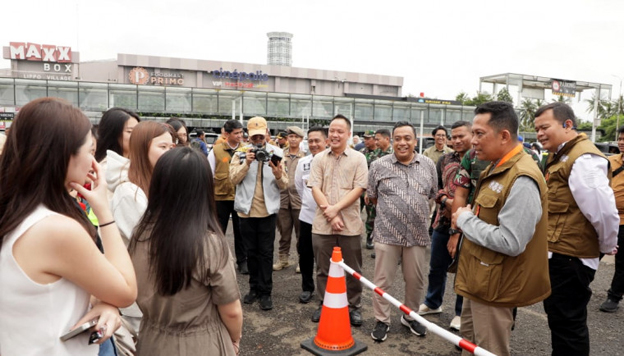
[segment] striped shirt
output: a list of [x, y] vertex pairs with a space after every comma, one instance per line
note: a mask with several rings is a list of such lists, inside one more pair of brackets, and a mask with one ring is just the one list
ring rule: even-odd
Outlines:
[[437, 192], [437, 174], [434, 162], [426, 156], [416, 153], [411, 162], [406, 166], [397, 160], [394, 154], [385, 156], [374, 161], [370, 168], [367, 193], [370, 198], [377, 198], [375, 225], [372, 236], [375, 242], [384, 244], [408, 247], [417, 246], [426, 246], [430, 244], [430, 238], [428, 233], [429, 213], [429, 205], [428, 200], [435, 197]]
[[[319, 153], [314, 157], [307, 186], [311, 188], [318, 186], [326, 197], [330, 205], [336, 204], [355, 188], [367, 189], [368, 170], [365, 156], [351, 148], [347, 147], [342, 154], [336, 155], [329, 149]], [[340, 211], [345, 227], [339, 232], [333, 230], [330, 223], [324, 218], [322, 209], [317, 208], [313, 223], [312, 232], [316, 234], [329, 235], [358, 236], [363, 232], [363, 223], [360, 215], [359, 200], [356, 199], [351, 205]]]

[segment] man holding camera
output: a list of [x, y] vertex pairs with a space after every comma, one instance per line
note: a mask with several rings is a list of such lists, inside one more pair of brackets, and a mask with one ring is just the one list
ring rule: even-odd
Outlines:
[[261, 310], [269, 310], [273, 308], [271, 296], [272, 286], [272, 268], [276, 222], [276, 216], [280, 208], [280, 191], [288, 187], [288, 177], [283, 168], [281, 161], [283, 154], [281, 149], [265, 142], [265, 137], [267, 130], [267, 121], [261, 117], [253, 117], [248, 122], [248, 131], [251, 144], [239, 149], [233, 157], [230, 166], [230, 178], [236, 189], [234, 208], [238, 213], [240, 220], [240, 227], [247, 255], [248, 266], [250, 274], [249, 282], [251, 291], [244, 297], [244, 303], [250, 304], [259, 299]]

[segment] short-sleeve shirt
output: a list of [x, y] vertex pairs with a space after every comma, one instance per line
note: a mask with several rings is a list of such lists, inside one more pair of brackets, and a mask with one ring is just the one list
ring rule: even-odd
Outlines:
[[[365, 156], [351, 148], [347, 147], [345, 151], [339, 155], [334, 154], [329, 148], [314, 157], [307, 186], [311, 188], [318, 186], [326, 197], [330, 205], [336, 204], [355, 188], [366, 189], [368, 181], [368, 170]], [[355, 236], [360, 235], [363, 230], [363, 224], [360, 216], [359, 201], [355, 200], [351, 205], [340, 211], [345, 227], [341, 232], [333, 230], [330, 223], [324, 218], [322, 209], [317, 208], [312, 229], [312, 233], [323, 235], [332, 235]]]
[[369, 197], [377, 199], [375, 226], [372, 236], [375, 242], [406, 247], [417, 246], [427, 246], [430, 242], [428, 231], [429, 215], [429, 199], [434, 198], [437, 192], [437, 177], [436, 168], [432, 160], [420, 154], [415, 154], [411, 162], [407, 165], [399, 162], [394, 154], [379, 158], [371, 164], [367, 193]]

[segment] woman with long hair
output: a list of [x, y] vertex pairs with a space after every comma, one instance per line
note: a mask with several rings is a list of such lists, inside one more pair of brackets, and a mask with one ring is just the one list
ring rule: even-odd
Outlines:
[[155, 166], [149, 193], [150, 199], [144, 215], [133, 236], [129, 249], [137, 274], [139, 289], [137, 302], [144, 316], [137, 351], [137, 355], [237, 355], [242, 329], [242, 313], [234, 263], [216, 217], [214, 198], [214, 187], [211, 170], [205, 156], [190, 147], [180, 147], [165, 153]]
[[[14, 121], [3, 153], [0, 158], [0, 352], [3, 356], [22, 355], [97, 355], [99, 347], [88, 344], [90, 333], [83, 333], [64, 342], [59, 338], [70, 330], [90, 320], [99, 318], [96, 327], [104, 336], [98, 344], [108, 339], [120, 324], [117, 308], [129, 305], [136, 299], [136, 281], [133, 266], [112, 216], [106, 196], [106, 186], [98, 164], [90, 152], [92, 145], [91, 123], [81, 111], [62, 99], [54, 98], [40, 98], [29, 103], [22, 108]], [[96, 229], [70, 195], [70, 189], [75, 189], [89, 202], [100, 222], [99, 230], [105, 252], [101, 254], [96, 245]], [[93, 181], [91, 191], [82, 186], [87, 177]], [[89, 310], [90, 303], [95, 305]]]
[[133, 228], [137, 225], [147, 206], [149, 186], [153, 169], [160, 156], [173, 147], [176, 134], [169, 125], [150, 121], [145, 121], [138, 124], [134, 129], [129, 142], [129, 160], [112, 151], [108, 151], [108, 169], [106, 173], [106, 179], [113, 194], [111, 205], [113, 213], [125, 242], [129, 243]]
[[96, 160], [101, 163], [106, 158], [108, 149], [117, 153], [117, 154], [127, 158], [129, 154], [129, 139], [135, 126], [141, 121], [139, 116], [131, 110], [115, 107], [106, 111], [102, 117], [98, 126], [98, 144], [95, 155]]
[[189, 146], [188, 135], [188, 130], [185, 121], [181, 119], [175, 118], [170, 118], [166, 123], [172, 126], [177, 134], [177, 138], [176, 143], [178, 147], [183, 146]]

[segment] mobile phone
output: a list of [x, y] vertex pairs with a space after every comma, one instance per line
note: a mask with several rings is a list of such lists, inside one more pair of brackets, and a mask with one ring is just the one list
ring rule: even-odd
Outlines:
[[90, 321], [89, 321], [79, 326], [75, 329], [61, 336], [60, 338], [62, 341], [66, 341], [88, 330], [97, 324], [97, 320], [95, 319]]
[[277, 154], [273, 154], [271, 157], [271, 161], [273, 164], [273, 165], [277, 166], [282, 159], [283, 158], [276, 155]]

